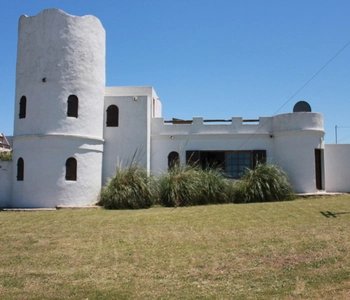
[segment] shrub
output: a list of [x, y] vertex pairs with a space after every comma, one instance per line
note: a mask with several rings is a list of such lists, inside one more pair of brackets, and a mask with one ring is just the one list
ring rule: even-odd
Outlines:
[[98, 204], [107, 209], [133, 209], [148, 208], [153, 205], [153, 200], [155, 196], [154, 190], [155, 188], [154, 178], [148, 174], [146, 170], [137, 164], [132, 164], [131, 166], [123, 168], [118, 167], [116, 173], [108, 182], [106, 186], [102, 188], [99, 199]]
[[282, 169], [275, 165], [270, 163], [260, 163], [253, 169], [247, 169], [244, 173], [241, 179], [236, 186], [235, 197], [235, 203], [265, 202], [280, 201], [289, 200], [294, 192], [294, 190], [286, 173]]
[[199, 205], [221, 203], [225, 203], [230, 200], [229, 195], [230, 184], [223, 178], [219, 169], [209, 168], [203, 170], [199, 167], [186, 165], [187, 166], [174, 166], [165, 173], [162, 176], [159, 180], [159, 201], [161, 205], [168, 206], [184, 206]]
[[12, 151], [3, 151], [5, 152], [0, 152], [0, 160], [3, 161], [12, 161], [13, 155]]

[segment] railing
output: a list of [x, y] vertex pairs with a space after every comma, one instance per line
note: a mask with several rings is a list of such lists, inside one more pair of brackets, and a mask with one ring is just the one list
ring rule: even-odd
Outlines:
[[[186, 120], [173, 118], [172, 120], [164, 120], [164, 123], [171, 124], [192, 124], [193, 122], [193, 120]], [[203, 123], [231, 123], [232, 121], [232, 119], [227, 120], [223, 119], [210, 119], [206, 120], [203, 120]], [[243, 118], [242, 123], [258, 123], [259, 121], [259, 119], [244, 119]]]

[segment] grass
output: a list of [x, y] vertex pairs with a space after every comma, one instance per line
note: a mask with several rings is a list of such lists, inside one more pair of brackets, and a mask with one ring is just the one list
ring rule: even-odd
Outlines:
[[172, 208], [153, 208], [146, 210], [64, 210], [45, 212], [0, 212], [0, 299], [7, 299], [310, 299], [350, 299], [350, 194], [336, 197], [300, 199], [290, 202], [243, 204], [230, 204]]

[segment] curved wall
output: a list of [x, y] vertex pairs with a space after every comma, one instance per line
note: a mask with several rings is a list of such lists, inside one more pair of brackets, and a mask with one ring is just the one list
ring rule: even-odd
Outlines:
[[[324, 136], [323, 119], [323, 115], [318, 113], [301, 112], [284, 114], [273, 117], [273, 131], [275, 151], [275, 163], [282, 167], [289, 175], [291, 179], [296, 192], [299, 193], [312, 193], [317, 192], [316, 183], [315, 149], [323, 149], [324, 145], [323, 140]], [[322, 170], [322, 176], [325, 170]]]
[[[15, 123], [14, 136], [31, 134], [58, 133], [102, 137], [103, 125], [103, 107], [105, 83], [105, 32], [99, 20], [92, 16], [80, 17], [69, 15], [59, 9], [48, 9], [33, 17], [21, 16], [19, 23], [18, 48], [16, 74]], [[72, 117], [67, 117], [67, 100], [70, 95], [76, 95], [79, 101], [78, 118]], [[27, 98], [26, 117], [19, 120], [19, 106], [20, 99], [23, 95]]]
[[[57, 9], [48, 9], [33, 17], [22, 16], [19, 21], [19, 28], [16, 83], [15, 118], [13, 145], [14, 156], [12, 202], [12, 207], [53, 207], [59, 205], [87, 205], [96, 201], [101, 187], [103, 144], [103, 119], [105, 80], [105, 32], [99, 20], [92, 16], [75, 17]], [[70, 156], [77, 160], [77, 181], [65, 180], [65, 163]], [[68, 114], [68, 98], [71, 94], [78, 97], [77, 115]], [[17, 161], [20, 156], [24, 161], [24, 181], [17, 181]], [[25, 117], [19, 118], [21, 96], [26, 96], [26, 106]]]

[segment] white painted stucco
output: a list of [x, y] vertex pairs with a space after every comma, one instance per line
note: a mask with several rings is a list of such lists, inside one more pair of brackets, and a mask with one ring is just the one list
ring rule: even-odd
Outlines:
[[330, 192], [343, 192], [350, 193], [350, 144], [343, 145], [339, 144], [327, 144], [325, 147], [325, 162], [326, 184], [326, 190]]
[[11, 198], [12, 178], [12, 162], [8, 161], [0, 161], [0, 207], [7, 207], [11, 205], [10, 200], [11, 202]]
[[[92, 16], [75, 17], [57, 9], [48, 9], [33, 17], [22, 16], [19, 21], [18, 47], [16, 77], [15, 115], [13, 144], [14, 158], [14, 174], [16, 174], [16, 163], [19, 157], [24, 158], [24, 181], [18, 181], [13, 176], [12, 206], [45, 207], [68, 204], [75, 205], [85, 205], [95, 202], [101, 185], [103, 146], [103, 116], [105, 84], [105, 31], [99, 20]], [[65, 181], [64, 171], [66, 159], [73, 156], [78, 162], [78, 175], [76, 182]], [[78, 99], [78, 117], [67, 117], [67, 100], [70, 95], [76, 95]], [[26, 96], [27, 101], [25, 118], [18, 118], [20, 98]]]

